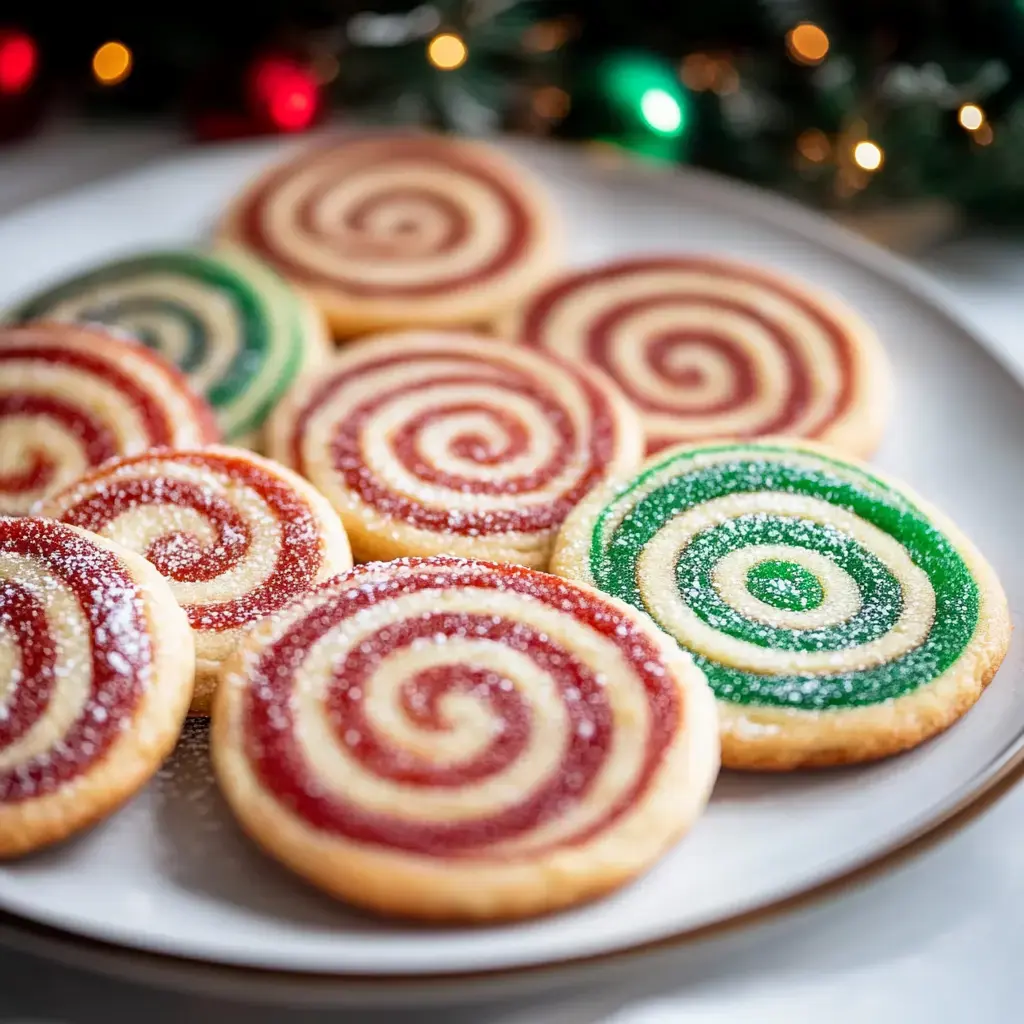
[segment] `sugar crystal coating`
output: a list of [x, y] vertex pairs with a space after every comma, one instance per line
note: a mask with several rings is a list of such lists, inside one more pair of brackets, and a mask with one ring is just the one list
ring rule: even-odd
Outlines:
[[949, 670], [968, 646], [979, 624], [979, 586], [960, 552], [926, 514], [895, 488], [854, 466], [812, 451], [765, 443], [682, 449], [652, 463], [588, 520], [583, 561], [596, 585], [645, 611], [693, 654], [719, 698], [733, 703], [815, 710], [870, 706], [907, 694]]
[[209, 408], [194, 394], [172, 366], [140, 346], [117, 339], [103, 331], [67, 325], [46, 323], [0, 329], [0, 514], [26, 514], [35, 502], [81, 475], [83, 471], [117, 455], [142, 451], [155, 446], [201, 444], [217, 440], [218, 433]]
[[[101, 759], [131, 723], [140, 698], [151, 681], [152, 651], [144, 597], [127, 567], [113, 553], [66, 526], [49, 520], [0, 517], [0, 638], [15, 651], [6, 678], [0, 678], [0, 756], [6, 764], [0, 771], [0, 804], [12, 804], [40, 797], [69, 785]], [[68, 721], [61, 733], [45, 741], [51, 719]], [[74, 602], [69, 615], [67, 601]]]
[[[239, 685], [245, 753], [252, 771], [275, 800], [310, 827], [333, 836], [426, 857], [537, 857], [545, 849], [594, 841], [644, 799], [684, 724], [686, 711], [678, 678], [666, 668], [665, 651], [657, 634], [629, 612], [572, 583], [520, 567], [441, 557], [366, 564], [320, 586], [282, 621], [266, 627], [227, 693]], [[323, 720], [314, 728], [342, 753], [350, 775], [342, 789], [315, 750], [298, 738], [310, 729], [310, 713]], [[394, 788], [424, 803], [425, 815], [386, 813], [371, 794]], [[475, 791], [475, 812], [450, 816], [430, 807]], [[597, 669], [594, 650], [606, 651], [612, 662]], [[555, 749], [537, 749], [538, 736], [550, 737]], [[609, 778], [613, 749], [620, 765]]]

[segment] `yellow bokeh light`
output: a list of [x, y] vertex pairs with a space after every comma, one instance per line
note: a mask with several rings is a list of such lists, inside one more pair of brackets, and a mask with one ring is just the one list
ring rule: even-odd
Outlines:
[[819, 64], [825, 57], [829, 48], [829, 40], [827, 35], [819, 26], [806, 22], [798, 25], [791, 29], [787, 35], [787, 47], [791, 57], [799, 63], [810, 65]]
[[970, 131], [976, 131], [985, 123], [985, 115], [981, 108], [975, 104], [969, 103], [965, 103], [959, 108], [958, 117], [959, 123], [966, 129]]
[[972, 133], [972, 137], [974, 142], [981, 146], [986, 146], [992, 143], [994, 135], [991, 125], [986, 122], [982, 124], [979, 128]]
[[435, 67], [442, 70], [453, 70], [462, 66], [468, 58], [468, 49], [461, 37], [453, 33], [441, 33], [432, 38], [427, 49], [428, 58]]
[[856, 143], [853, 150], [853, 161], [861, 168], [868, 171], [874, 171], [880, 168], [884, 159], [883, 151], [876, 143], [867, 140]]
[[125, 80], [131, 72], [133, 60], [131, 51], [124, 43], [117, 41], [108, 41], [100, 46], [95, 52], [92, 59], [92, 70], [95, 78], [100, 84], [108, 86], [115, 85]]

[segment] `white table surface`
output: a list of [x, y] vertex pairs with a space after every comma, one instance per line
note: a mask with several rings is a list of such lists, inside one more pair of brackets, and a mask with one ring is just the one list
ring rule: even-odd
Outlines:
[[[447, 1024], [834, 1024], [902, 1024], [959, 1022], [1015, 1024], [1024, 1016], [1024, 784], [951, 840], [895, 871], [831, 902], [733, 937], [678, 952], [626, 977], [610, 976], [608, 986], [536, 1000], [443, 1010], [352, 1012], [259, 1008], [140, 988], [55, 966], [24, 954], [0, 950], [0, 1024], [100, 1024], [128, 1021], [236, 1024], [315, 1024], [350, 1020], [378, 1024], [443, 1021]], [[28, 142], [0, 149], [0, 213], [159, 156], [182, 144], [175, 132], [157, 127], [123, 128], [57, 125]], [[1024, 371], [1024, 333], [1021, 328], [1024, 287], [1024, 236], [1016, 240], [969, 236], [918, 258], [949, 290], [964, 315]]]

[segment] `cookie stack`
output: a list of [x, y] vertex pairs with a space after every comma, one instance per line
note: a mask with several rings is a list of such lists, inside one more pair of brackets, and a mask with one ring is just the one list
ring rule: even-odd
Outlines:
[[461, 140], [372, 133], [320, 144], [267, 171], [230, 205], [211, 247], [137, 254], [50, 286], [12, 311], [0, 333], [0, 689], [0, 854], [16, 855], [68, 836], [108, 813], [147, 781], [173, 746], [186, 715], [212, 715], [211, 751], [221, 789], [246, 832], [282, 862], [335, 896], [390, 914], [452, 920], [517, 918], [568, 906], [621, 886], [655, 863], [702, 814], [720, 766], [772, 772], [872, 760], [910, 748], [949, 726], [975, 702], [1004, 657], [1011, 626], [1000, 582], [973, 544], [924, 499], [862, 464], [881, 439], [889, 403], [889, 364], [869, 324], [837, 298], [771, 270], [704, 253], [641, 254], [590, 268], [562, 268], [556, 211], [539, 183], [493, 148]]

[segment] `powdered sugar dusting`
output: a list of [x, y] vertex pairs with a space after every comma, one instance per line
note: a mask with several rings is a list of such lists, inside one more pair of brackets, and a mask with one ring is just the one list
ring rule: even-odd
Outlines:
[[[230, 578], [235, 595], [208, 601], [181, 600], [194, 630], [216, 632], [238, 628], [274, 612], [310, 588], [322, 568], [322, 531], [333, 528], [341, 534], [341, 523], [323, 524], [300, 493], [265, 463], [220, 452], [189, 451], [149, 454], [110, 462], [79, 484], [53, 499], [47, 508], [63, 521], [97, 532], [116, 530], [120, 517], [148, 510], [163, 532], [138, 548], [172, 584], [205, 584]], [[192, 471], [187, 479], [172, 471], [184, 465]], [[194, 527], [197, 516], [204, 527], [201, 536]]]
[[[0, 518], [0, 552], [14, 557], [7, 564], [28, 566], [22, 579], [16, 570], [0, 582], [0, 627], [19, 648], [19, 668], [9, 680], [0, 680], [0, 690], [6, 693], [0, 725], [0, 759], [8, 763], [0, 772], [0, 800], [7, 803], [23, 801], [71, 784], [108, 750], [132, 718], [140, 697], [151, 682], [152, 656], [145, 600], [126, 566], [110, 551], [68, 527], [50, 520]], [[84, 685], [85, 701], [62, 735], [40, 747], [39, 731], [53, 710], [67, 701], [69, 684]], [[74, 594], [83, 618], [52, 618], [49, 611], [54, 597]], [[69, 643], [82, 621], [90, 631], [84, 642]]]

